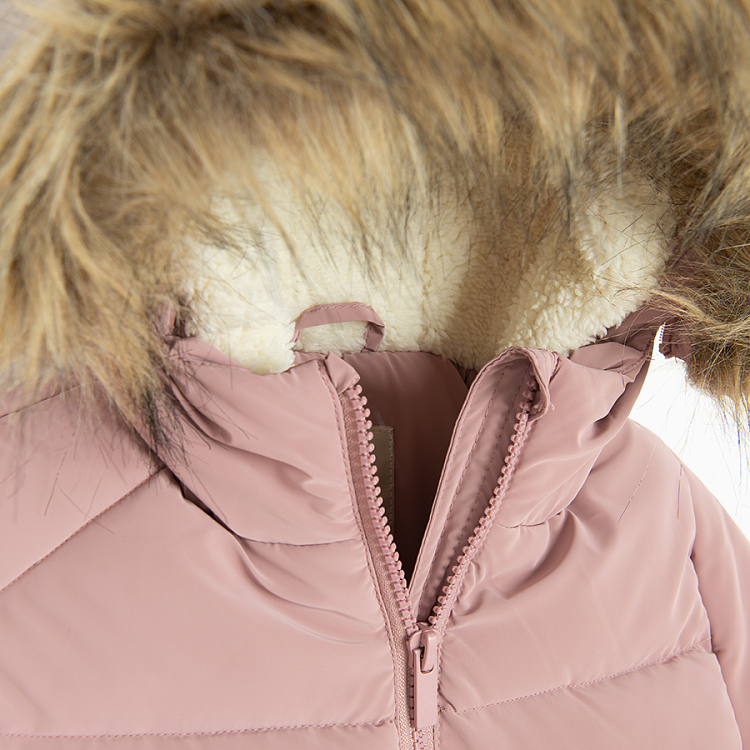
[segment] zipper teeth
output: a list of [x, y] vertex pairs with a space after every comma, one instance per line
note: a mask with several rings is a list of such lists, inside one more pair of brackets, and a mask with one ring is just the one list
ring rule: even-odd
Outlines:
[[375, 462], [372, 428], [372, 423], [369, 419], [370, 410], [366, 408], [367, 400], [362, 394], [362, 386], [356, 385], [346, 390], [353, 403], [358, 439], [358, 444], [368, 505], [374, 522], [375, 532], [384, 555], [390, 579], [398, 604], [399, 610], [405, 626], [407, 638], [419, 630], [411, 604], [402, 565], [385, 513]]
[[516, 465], [521, 448], [528, 434], [530, 409], [538, 386], [535, 376], [530, 376], [523, 393], [510, 443], [499, 478], [488, 505], [469, 539], [448, 576], [433, 611], [428, 620], [432, 626], [441, 627], [449, 615], [458, 593], [458, 588], [471, 561], [488, 534], [494, 519], [501, 505]]

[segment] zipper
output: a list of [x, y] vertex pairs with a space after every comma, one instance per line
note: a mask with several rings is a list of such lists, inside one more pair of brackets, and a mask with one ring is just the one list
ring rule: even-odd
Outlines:
[[438, 652], [441, 640], [440, 633], [435, 629], [430, 627], [425, 623], [418, 623], [420, 629], [409, 638], [408, 645], [410, 656], [410, 665], [412, 677], [413, 711], [412, 710], [414, 730], [419, 730], [433, 726], [437, 723], [437, 704]]
[[376, 536], [380, 547], [384, 554], [392, 588], [395, 594], [406, 631], [407, 636], [411, 636], [419, 630], [410, 600], [405, 576], [383, 506], [375, 462], [372, 423], [369, 419], [371, 411], [366, 408], [367, 400], [362, 394], [362, 388], [358, 384], [346, 391], [354, 407], [360, 458], [365, 479], [365, 491], [368, 510], [373, 518]]
[[506, 454], [500, 476], [490, 499], [482, 515], [448, 576], [431, 614], [428, 618], [429, 624], [440, 632], [444, 632], [451, 611], [459, 592], [460, 585], [471, 562], [483, 543], [490, 530], [495, 517], [500, 508], [514, 471], [520, 452], [528, 434], [530, 411], [538, 385], [536, 378], [532, 375], [528, 378], [517, 413], [510, 444]]
[[433, 730], [438, 721], [438, 692], [439, 656], [442, 638], [452, 608], [469, 565], [484, 541], [501, 504], [529, 429], [529, 415], [537, 385], [536, 377], [530, 376], [523, 393], [509, 447], [499, 479], [483, 515], [457, 559], [427, 622], [418, 622], [412, 607], [405, 576], [382, 503], [376, 468], [370, 411], [360, 385], [349, 387], [340, 397], [343, 409], [356, 495], [367, 539], [381, 551], [380, 560], [374, 560], [377, 578], [388, 614], [392, 633], [403, 649], [396, 654], [402, 680], [397, 674], [397, 721], [402, 749], [431, 750], [434, 746]]

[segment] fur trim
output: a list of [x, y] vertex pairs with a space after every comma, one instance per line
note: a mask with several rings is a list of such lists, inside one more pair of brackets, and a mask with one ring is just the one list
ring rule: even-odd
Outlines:
[[712, 392], [747, 407], [750, 373], [750, 0], [525, 0], [518, 2], [464, 0], [36, 0], [25, 9], [36, 19], [7, 63], [0, 85], [0, 352], [3, 388], [36, 388], [49, 379], [94, 382], [132, 423], [170, 406], [163, 385], [167, 359], [155, 319], [170, 305], [183, 328], [194, 311], [186, 302], [202, 247], [220, 248], [220, 263], [263, 279], [265, 289], [238, 290], [248, 309], [221, 302], [211, 283], [196, 285], [196, 309], [201, 312], [201, 296], [221, 313], [200, 325], [219, 334], [225, 316], [262, 308], [250, 337], [231, 338], [232, 351], [246, 338], [258, 367], [276, 369], [289, 360], [267, 353], [285, 343], [290, 321], [307, 304], [358, 296], [387, 318], [389, 347], [426, 348], [477, 365], [507, 343], [541, 344], [562, 351], [586, 341], [650, 295], [675, 228], [690, 262], [671, 267], [656, 294], [682, 317], [693, 344], [689, 373]]

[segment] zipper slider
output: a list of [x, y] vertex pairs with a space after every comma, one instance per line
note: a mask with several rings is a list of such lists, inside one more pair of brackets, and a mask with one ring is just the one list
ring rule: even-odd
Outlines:
[[438, 651], [441, 639], [440, 633], [426, 623], [416, 623], [420, 629], [409, 638], [410, 665], [412, 670], [412, 676], [414, 707], [413, 720], [415, 729], [421, 729], [437, 724]]

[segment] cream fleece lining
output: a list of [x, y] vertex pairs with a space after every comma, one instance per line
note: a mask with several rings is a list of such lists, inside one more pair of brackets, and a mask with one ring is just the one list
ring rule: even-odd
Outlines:
[[[425, 218], [410, 229], [408, 259], [384, 255], [370, 277], [353, 258], [348, 244], [338, 241], [322, 248], [319, 231], [307, 231], [299, 211], [280, 202], [275, 210], [298, 252], [296, 259], [270, 221], [260, 226], [243, 257], [213, 247], [200, 247], [194, 293], [199, 316], [199, 335], [246, 367], [259, 373], [281, 372], [293, 365], [292, 341], [295, 321], [302, 311], [316, 304], [356, 301], [371, 305], [385, 321], [385, 337], [380, 350], [434, 352], [467, 367], [479, 368], [508, 346], [518, 345], [551, 350], [564, 355], [596, 338], [638, 308], [654, 289], [666, 261], [673, 222], [666, 204], [644, 180], [631, 179], [603, 191], [574, 219], [575, 243], [560, 244], [548, 233], [532, 248], [526, 239], [533, 233], [511, 221], [504, 237], [479, 239], [470, 219], [457, 213], [434, 227]], [[304, 331], [298, 347], [308, 351], [354, 352], [362, 349], [362, 323], [329, 325]]]

